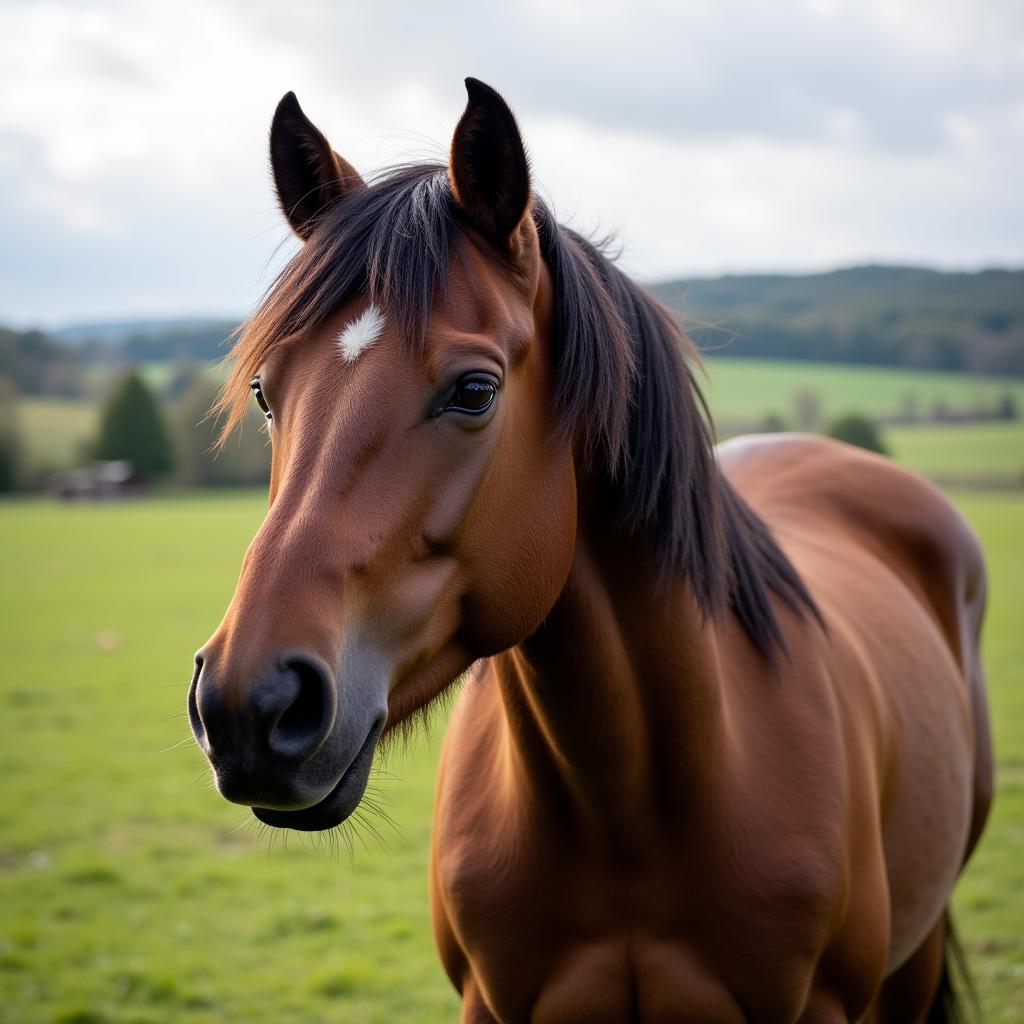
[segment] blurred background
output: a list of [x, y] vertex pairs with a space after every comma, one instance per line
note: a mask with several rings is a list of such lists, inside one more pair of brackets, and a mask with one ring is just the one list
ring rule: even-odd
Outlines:
[[470, 74], [493, 84], [513, 106], [531, 154], [535, 184], [565, 222], [589, 234], [616, 237], [621, 264], [676, 311], [705, 355], [707, 392], [719, 435], [786, 428], [828, 433], [886, 452], [947, 488], [983, 537], [994, 577], [986, 647], [1000, 768], [998, 812], [958, 896], [958, 913], [988, 1020], [1024, 1020], [1024, 637], [1019, 602], [1024, 584], [1024, 7], [1014, 0], [814, 0], [603, 3], [550, 0], [509, 5], [311, 0], [181, 3], [146, 0], [0, 0], [0, 637], [7, 667], [0, 685], [0, 1020], [90, 1024], [127, 1021], [452, 1020], [458, 1011], [429, 936], [425, 866], [434, 762], [442, 725], [379, 770], [374, 789], [382, 808], [335, 845], [255, 834], [244, 811], [217, 798], [181, 714], [193, 652], [216, 627], [264, 507], [269, 454], [258, 413], [215, 459], [209, 450], [217, 426], [207, 418], [231, 335], [296, 249], [273, 198], [265, 146], [274, 104], [290, 88], [340, 153], [365, 173], [395, 161], [444, 159]]

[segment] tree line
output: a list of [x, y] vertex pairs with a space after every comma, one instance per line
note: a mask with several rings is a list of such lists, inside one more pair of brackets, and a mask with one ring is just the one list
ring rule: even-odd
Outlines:
[[947, 273], [916, 268], [862, 267], [814, 275], [754, 275], [680, 280], [654, 285], [652, 290], [677, 316], [701, 349], [720, 357], [773, 358], [876, 365], [990, 374], [1024, 375], [1024, 271], [989, 270], [976, 273]]
[[[674, 312], [702, 350], [721, 357], [773, 358], [890, 366], [991, 374], [1024, 375], [1024, 271], [990, 270], [974, 273], [948, 273], [917, 268], [862, 267], [811, 275], [738, 275], [704, 279], [684, 279], [651, 285], [652, 291]], [[234, 324], [218, 321], [159, 322], [70, 328], [51, 336], [38, 330], [21, 332], [0, 328], [0, 376], [10, 380], [21, 395], [79, 396], [94, 393], [100, 370], [139, 363], [211, 362], [225, 355]]]

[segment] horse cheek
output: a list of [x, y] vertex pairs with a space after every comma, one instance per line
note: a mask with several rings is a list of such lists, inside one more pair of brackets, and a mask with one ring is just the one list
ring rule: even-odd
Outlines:
[[574, 558], [576, 537], [576, 489], [571, 460], [565, 462], [526, 489], [519, 488], [517, 496], [503, 495], [494, 505], [487, 556], [480, 560], [481, 570], [476, 579], [473, 594], [467, 604], [467, 628], [479, 657], [489, 656], [514, 646], [536, 630], [553, 607], [564, 587]]

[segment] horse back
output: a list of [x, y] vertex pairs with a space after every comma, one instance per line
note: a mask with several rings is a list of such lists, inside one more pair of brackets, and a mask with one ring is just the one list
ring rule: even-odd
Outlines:
[[982, 550], [973, 529], [946, 496], [928, 481], [885, 458], [838, 441], [811, 435], [775, 434], [737, 438], [718, 447], [720, 465], [732, 484], [767, 523], [813, 590], [817, 572], [815, 552], [831, 553], [844, 549], [884, 567], [896, 576], [935, 620], [951, 652], [966, 677], [976, 661], [978, 631], [985, 604], [986, 580]]

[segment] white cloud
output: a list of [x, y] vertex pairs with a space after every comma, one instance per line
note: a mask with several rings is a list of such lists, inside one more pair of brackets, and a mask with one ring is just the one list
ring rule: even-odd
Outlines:
[[0, 110], [0, 322], [149, 313], [240, 313], [253, 304], [292, 244], [275, 207], [266, 167], [266, 131], [276, 99], [291, 87], [340, 151], [364, 170], [398, 159], [442, 157], [464, 100], [461, 78], [472, 73], [501, 89], [519, 114], [538, 178], [560, 213], [581, 226], [621, 231], [627, 267], [646, 277], [730, 269], [819, 267], [869, 259], [961, 265], [1024, 263], [1024, 216], [1016, 182], [1024, 162], [1024, 6], [1010, 0], [783, 0], [770, 6], [748, 0], [620, 3], [549, 0], [495, 6], [386, 0], [365, 4], [304, 0], [168, 4], [157, 0], [0, 3], [0, 87], [8, 99]]

